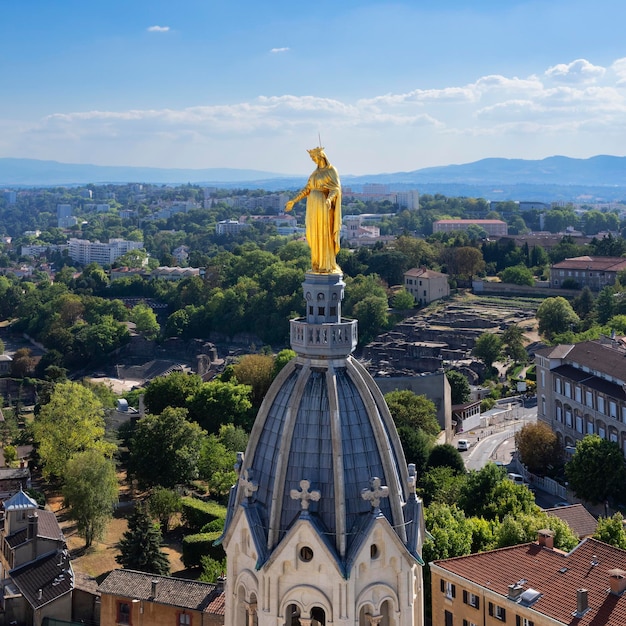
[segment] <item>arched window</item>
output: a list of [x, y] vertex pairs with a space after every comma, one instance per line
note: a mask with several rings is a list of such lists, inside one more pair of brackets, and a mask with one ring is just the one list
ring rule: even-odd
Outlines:
[[325, 626], [325, 622], [326, 618], [325, 616], [325, 612], [322, 608], [318, 607], [313, 607], [311, 611], [311, 626]]
[[298, 606], [294, 604], [288, 605], [286, 613], [285, 626], [300, 626], [300, 622], [299, 619], [301, 614], [300, 610]]

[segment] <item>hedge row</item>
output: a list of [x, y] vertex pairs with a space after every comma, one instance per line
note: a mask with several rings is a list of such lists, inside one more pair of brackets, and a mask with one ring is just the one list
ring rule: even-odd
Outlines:
[[214, 520], [219, 519], [225, 520], [226, 514], [226, 507], [215, 502], [211, 501], [205, 502], [192, 497], [184, 497], [182, 500], [182, 514], [185, 524], [193, 531], [198, 531]]
[[185, 536], [182, 543], [182, 560], [186, 568], [201, 566], [201, 556], [208, 556], [218, 561], [222, 561], [225, 557], [225, 553], [222, 545], [214, 546], [214, 541], [221, 537], [221, 532], [214, 532], [210, 533], [202, 533]]

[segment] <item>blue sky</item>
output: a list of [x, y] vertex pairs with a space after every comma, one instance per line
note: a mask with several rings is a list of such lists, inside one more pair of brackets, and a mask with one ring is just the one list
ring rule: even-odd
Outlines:
[[166, 167], [234, 167], [293, 174], [306, 174], [312, 166], [304, 149], [316, 146], [318, 133], [339, 173], [358, 174], [403, 171], [493, 157], [538, 159], [557, 154], [581, 158], [602, 154], [626, 155], [626, 3], [621, 0], [418, 0], [391, 2], [380, 0], [256, 1], [174, 0], [0, 0], [0, 157], [51, 159], [63, 162]]

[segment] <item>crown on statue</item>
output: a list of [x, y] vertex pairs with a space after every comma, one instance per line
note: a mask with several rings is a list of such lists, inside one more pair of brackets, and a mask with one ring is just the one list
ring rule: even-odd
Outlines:
[[324, 154], [324, 147], [319, 146], [313, 149], [307, 150], [310, 155], [313, 156], [319, 156]]

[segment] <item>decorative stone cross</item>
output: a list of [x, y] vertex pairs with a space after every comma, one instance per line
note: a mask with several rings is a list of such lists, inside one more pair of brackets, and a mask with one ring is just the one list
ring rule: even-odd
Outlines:
[[237, 459], [234, 465], [234, 468], [238, 476], [240, 475], [241, 469], [243, 465], [244, 459], [244, 453], [242, 452], [237, 452]]
[[386, 486], [382, 486], [380, 478], [376, 477], [372, 477], [370, 480], [370, 487], [362, 490], [361, 495], [364, 500], [369, 501], [373, 508], [378, 508], [380, 504], [380, 499], [385, 498], [389, 496], [389, 488]]
[[309, 480], [304, 479], [299, 482], [300, 490], [294, 489], [290, 490], [290, 497], [295, 500], [298, 499], [301, 501], [301, 506], [304, 511], [309, 510], [310, 501], [319, 501], [321, 497], [321, 493], [317, 490], [309, 491], [311, 484]]
[[249, 469], [244, 470], [240, 478], [240, 484], [244, 491], [244, 496], [248, 498], [252, 497], [254, 493], [258, 490], [258, 483], [252, 479], [253, 471], [250, 467]]
[[408, 485], [410, 493], [415, 494], [416, 492], [416, 467], [414, 463], [408, 464]]

